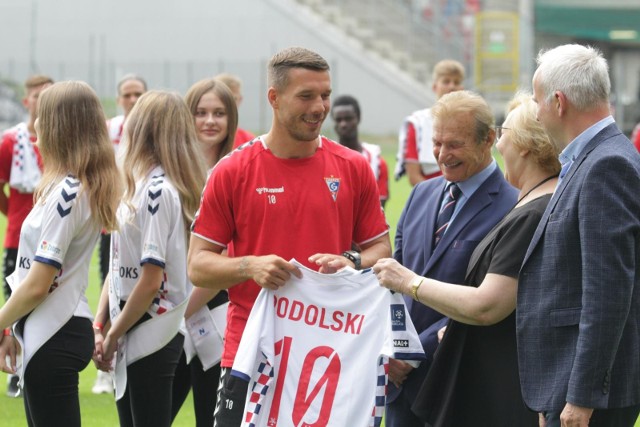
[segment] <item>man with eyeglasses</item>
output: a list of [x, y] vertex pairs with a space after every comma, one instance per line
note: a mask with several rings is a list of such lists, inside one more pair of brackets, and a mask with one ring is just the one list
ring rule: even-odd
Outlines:
[[[517, 190], [507, 183], [491, 154], [496, 134], [495, 121], [490, 108], [483, 98], [471, 91], [456, 91], [443, 96], [430, 111], [434, 118], [433, 133], [433, 154], [444, 176], [422, 182], [414, 187], [397, 225], [394, 258], [418, 275], [452, 283], [463, 283], [470, 256], [475, 247], [516, 202]], [[435, 350], [438, 344], [437, 333], [449, 320], [430, 308], [405, 296], [405, 302], [422, 343], [427, 359], [416, 369], [401, 361], [391, 359], [389, 367], [390, 384], [385, 424], [389, 427], [408, 427], [425, 425], [410, 410], [429, 368]]]

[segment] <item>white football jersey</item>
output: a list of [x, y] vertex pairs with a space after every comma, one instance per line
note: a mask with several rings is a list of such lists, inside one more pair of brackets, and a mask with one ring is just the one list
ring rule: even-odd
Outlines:
[[111, 251], [111, 285], [115, 294], [121, 300], [127, 300], [138, 282], [141, 274], [141, 266], [147, 262], [162, 267], [164, 271], [163, 280], [159, 290], [147, 312], [153, 316], [162, 314], [184, 301], [191, 288], [186, 269], [187, 243], [186, 229], [182, 216], [181, 204], [177, 190], [166, 175], [161, 167], [157, 165], [146, 178], [136, 183], [136, 191], [132, 201], [135, 208], [135, 213], [123, 202], [118, 209], [119, 230], [112, 234]]
[[58, 270], [46, 298], [28, 315], [23, 329], [16, 332], [23, 348], [23, 369], [41, 346], [46, 342], [73, 316], [94, 319], [85, 294], [87, 286], [91, 256], [100, 232], [100, 225], [92, 219], [88, 194], [82, 190], [82, 185], [78, 179], [70, 175], [52, 185], [44, 200], [38, 200], [22, 225], [15, 272], [6, 279], [14, 291], [22, 284], [34, 262], [39, 262], [52, 266]]
[[292, 276], [286, 285], [276, 291], [262, 289], [252, 310], [235, 359], [232, 374], [250, 382], [242, 426], [377, 426], [381, 424], [385, 402], [388, 367], [388, 357], [407, 360], [421, 360], [425, 358], [418, 336], [406, 310], [402, 296], [381, 288], [372, 270], [358, 271], [348, 268], [331, 275], [319, 274], [292, 260], [304, 274], [302, 280]]

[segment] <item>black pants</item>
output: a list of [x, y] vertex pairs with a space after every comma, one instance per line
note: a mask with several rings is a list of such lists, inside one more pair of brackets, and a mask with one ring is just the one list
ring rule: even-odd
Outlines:
[[196, 355], [188, 365], [186, 362], [186, 356], [183, 350], [176, 371], [173, 388], [172, 421], [176, 417], [188, 394], [190, 389], [193, 388], [193, 398], [196, 422], [196, 427], [211, 427], [213, 424], [213, 416], [217, 400], [217, 388], [219, 383], [221, 367], [218, 363], [206, 371], [203, 371], [201, 361]]
[[6, 279], [10, 275], [15, 271], [18, 249], [16, 248], [5, 248], [3, 263], [3, 291], [5, 303], [11, 295], [11, 289]]
[[30, 427], [49, 426], [54, 427], [59, 426], [72, 427], [81, 425], [80, 409], [78, 393], [79, 372], [83, 370], [91, 360], [94, 346], [94, 340], [91, 322], [88, 318], [73, 317], [36, 352], [27, 365], [24, 377], [24, 399], [27, 421]]
[[220, 383], [218, 389], [218, 401], [214, 416], [214, 427], [236, 427], [241, 425], [243, 419], [246, 396], [248, 391], [249, 383], [240, 378], [231, 375], [231, 368], [222, 368]]
[[107, 275], [110, 271], [110, 249], [111, 235], [107, 233], [103, 233], [100, 235], [98, 251], [99, 259], [100, 275], [101, 279], [100, 286], [102, 288]]
[[121, 427], [147, 426], [162, 427], [169, 427], [172, 421], [171, 416], [172, 392], [175, 370], [183, 347], [184, 337], [178, 333], [165, 347], [133, 363], [127, 367], [127, 386], [123, 397], [116, 402]]

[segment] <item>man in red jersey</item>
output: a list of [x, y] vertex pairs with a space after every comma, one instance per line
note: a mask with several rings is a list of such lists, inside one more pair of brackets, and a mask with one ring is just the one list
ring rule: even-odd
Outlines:
[[[292, 274], [301, 278], [301, 271], [288, 261], [294, 257], [305, 266], [328, 274], [348, 265], [357, 269], [372, 266], [376, 260], [391, 255], [388, 230], [378, 198], [377, 184], [369, 165], [362, 155], [319, 135], [330, 108], [331, 83], [328, 64], [320, 55], [303, 48], [288, 48], [274, 55], [268, 65], [268, 99], [273, 111], [272, 128], [268, 133], [221, 160], [213, 170], [203, 194], [201, 206], [193, 225], [188, 260], [189, 277], [196, 286], [229, 290], [230, 302], [222, 363], [223, 369], [215, 418], [216, 426], [235, 426], [240, 425], [248, 383], [232, 375], [230, 371], [249, 314], [261, 287], [276, 289], [284, 284]], [[359, 253], [351, 250], [353, 243], [363, 250]], [[220, 255], [225, 248], [228, 255]]]
[[[50, 77], [42, 75], [34, 75], [27, 79], [25, 83], [26, 94], [23, 103], [28, 112], [28, 121], [15, 126], [4, 133], [0, 144], [0, 211], [8, 218], [4, 246], [4, 277], [3, 290], [5, 301], [10, 297], [11, 290], [5, 278], [15, 271], [20, 231], [24, 220], [31, 210], [33, 205], [33, 192], [39, 180], [42, 164], [39, 151], [35, 143], [37, 138], [34, 126], [37, 116], [38, 99], [41, 92], [54, 82]], [[18, 375], [9, 375], [8, 380], [7, 395], [11, 397], [19, 397]], [[5, 192], [5, 187], [9, 184], [9, 196]]]

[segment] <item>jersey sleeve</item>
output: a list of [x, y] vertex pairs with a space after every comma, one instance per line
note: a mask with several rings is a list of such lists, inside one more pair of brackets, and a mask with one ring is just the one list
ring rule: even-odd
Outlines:
[[178, 196], [173, 194], [167, 186], [165, 179], [161, 177], [152, 178], [151, 183], [147, 189], [147, 193], [144, 197], [144, 205], [140, 211], [142, 215], [141, 223], [143, 224], [141, 235], [142, 250], [140, 262], [140, 266], [148, 263], [156, 265], [165, 269], [167, 249], [171, 235], [170, 231], [174, 229], [178, 220], [182, 224], [181, 204]]
[[388, 167], [386, 162], [382, 156], [380, 156], [379, 172], [378, 185], [379, 195], [381, 200], [387, 200], [389, 197], [389, 184]]
[[426, 359], [421, 342], [406, 308], [404, 301], [400, 293], [390, 293], [389, 299], [390, 321], [390, 327], [386, 329], [390, 330], [390, 337], [393, 351], [388, 356], [401, 360], [421, 361]]
[[410, 122], [406, 122], [406, 140], [404, 156], [404, 162], [411, 162], [415, 163], [419, 162], [419, 158], [418, 153], [416, 137], [416, 131], [414, 125]]
[[80, 181], [72, 177], [66, 177], [61, 186], [57, 186], [53, 195], [49, 195], [46, 201], [41, 233], [39, 237], [34, 259], [36, 261], [53, 266], [57, 269], [61, 268], [71, 242], [78, 233], [79, 229], [85, 224], [89, 217], [88, 207], [86, 203], [81, 203]]
[[243, 425], [259, 425], [258, 420], [266, 415], [268, 410], [265, 406], [266, 398], [269, 389], [275, 385], [273, 380], [275, 375], [274, 321], [275, 317], [273, 300], [274, 296], [273, 292], [263, 288], [254, 305], [247, 322], [232, 368], [231, 375], [249, 382], [248, 391], [245, 403]]
[[0, 182], [9, 182], [10, 180], [11, 167], [13, 154], [13, 150], [14, 140], [12, 136], [8, 131], [2, 135], [0, 146]]
[[228, 242], [231, 241], [235, 228], [235, 223], [232, 209], [234, 184], [231, 178], [233, 175], [233, 171], [228, 171], [226, 162], [227, 158], [223, 158], [213, 170], [208, 179], [201, 199], [201, 203], [192, 226], [192, 234], [210, 242], [226, 248]]

